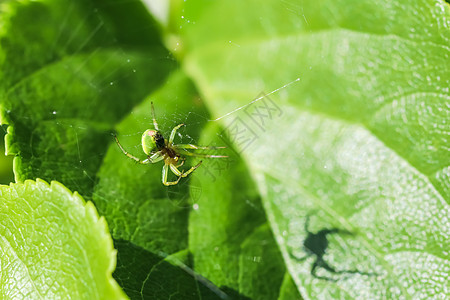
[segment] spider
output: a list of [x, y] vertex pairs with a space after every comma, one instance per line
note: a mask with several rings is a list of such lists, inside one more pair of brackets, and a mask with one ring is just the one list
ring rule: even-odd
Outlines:
[[[226, 148], [224, 147], [204, 147], [191, 144], [173, 144], [173, 143], [177, 130], [186, 124], [179, 124], [172, 129], [169, 139], [165, 139], [159, 130], [158, 125], [156, 121], [154, 107], [152, 101], [151, 107], [154, 129], [146, 129], [142, 135], [142, 148], [147, 157], [146, 159], [142, 160], [132, 155], [125, 150], [120, 143], [116, 135], [114, 137], [117, 144], [123, 153], [128, 157], [140, 164], [144, 164], [155, 163], [164, 160], [164, 165], [162, 171], [162, 183], [167, 186], [175, 185], [179, 182], [181, 178], [186, 177], [199, 167], [201, 165], [202, 161], [201, 161], [186, 171], [180, 171], [178, 168], [182, 166], [186, 160], [186, 156], [190, 156], [208, 158], [225, 158], [228, 156], [197, 154], [187, 150], [212, 149]], [[167, 181], [169, 169], [179, 178], [175, 181]]]

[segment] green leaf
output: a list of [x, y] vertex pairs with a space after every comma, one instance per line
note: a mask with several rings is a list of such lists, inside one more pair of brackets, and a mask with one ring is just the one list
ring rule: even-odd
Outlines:
[[[443, 1], [419, 1], [412, 3], [381, 1], [323, 1], [319, 2], [269, 1], [263, 5], [256, 1], [235, 1], [219, 2], [191, 1], [186, 4], [182, 34], [187, 50], [183, 68], [195, 79], [215, 117], [225, 124], [227, 133], [249, 166], [263, 199], [264, 208], [287, 267], [299, 290], [306, 299], [355, 298], [434, 298], [445, 297], [450, 267], [447, 250], [449, 226], [448, 221], [450, 192], [448, 181], [450, 176], [449, 125], [450, 106], [448, 50], [450, 9]], [[316, 253], [324, 252], [323, 256], [311, 255], [306, 259], [305, 240], [323, 229], [340, 229], [341, 233], [327, 235], [327, 244], [314, 249]], [[336, 270], [350, 272], [334, 273], [319, 267], [315, 277], [312, 273], [312, 265], [321, 259]], [[305, 231], [306, 216], [310, 217], [309, 234]]]
[[[154, 23], [139, 1], [77, 1], [43, 0], [39, 1], [9, 1], [1, 4], [0, 61], [2, 67], [0, 74], [0, 103], [2, 110], [0, 120], [10, 125], [10, 132], [6, 138], [7, 155], [18, 155], [15, 159], [15, 176], [18, 181], [37, 178], [64, 182], [66, 186], [85, 195], [91, 195], [95, 181], [95, 175], [101, 163], [113, 126], [151, 91], [160, 85], [163, 79], [173, 67], [173, 62], [165, 57], [169, 55], [162, 46]], [[128, 26], [136, 29], [131, 34]]]
[[[115, 143], [110, 146], [98, 176], [99, 181], [95, 188], [93, 199], [101, 213], [107, 220], [114, 238], [120, 240], [119, 247], [119, 268], [116, 277], [130, 297], [138, 298], [142, 295], [155, 299], [165, 298], [165, 294], [171, 294], [199, 288], [210, 290], [210, 285], [195, 276], [196, 282], [181, 274], [184, 270], [166, 264], [162, 258], [190, 249], [195, 271], [220, 288], [212, 288], [213, 294], [232, 298], [251, 295], [259, 290], [257, 285], [240, 286], [251, 280], [256, 281], [266, 277], [266, 286], [271, 289], [271, 293], [277, 295], [281, 282], [273, 279], [273, 274], [245, 273], [250, 255], [262, 257], [273, 264], [261, 264], [260, 268], [282, 268], [282, 277], [285, 269], [270, 233], [266, 238], [268, 253], [252, 253], [251, 247], [241, 248], [259, 225], [265, 222], [264, 212], [258, 195], [242, 163], [235, 163], [223, 174], [218, 173], [218, 168], [226, 168], [230, 160], [206, 159], [198, 170], [175, 186], [166, 187], [161, 184], [161, 163], [150, 165], [141, 165], [126, 157]], [[152, 127], [151, 102], [154, 103], [156, 118], [164, 136], [168, 136], [172, 128], [181, 123], [187, 123], [186, 129], [180, 129], [183, 138], [176, 137], [176, 142], [183, 143], [197, 141], [199, 145], [224, 145], [224, 141], [214, 137], [218, 128], [214, 126], [203, 128], [202, 137], [198, 138], [199, 132], [208, 118], [208, 113], [199, 105], [196, 92], [190, 80], [182, 73], [178, 72], [169, 77], [166, 84], [134, 109], [117, 127], [118, 139], [125, 150], [142, 159], [146, 159], [140, 143], [142, 132]], [[159, 280], [162, 276], [169, 278], [177, 278], [187, 286], [171, 286]], [[198, 290], [192, 297], [205, 297], [204, 291]], [[155, 294], [153, 280], [157, 286], [165, 286]], [[133, 268], [141, 268], [139, 273], [132, 272]], [[186, 165], [193, 165], [195, 161], [188, 161]], [[191, 206], [195, 211], [190, 213]], [[180, 101], [180, 96], [186, 100]]]
[[116, 253], [105, 220], [99, 217], [95, 208], [91, 202], [85, 202], [77, 193], [73, 194], [58, 182], [47, 183], [39, 179], [35, 182], [28, 180], [22, 184], [14, 184], [0, 187], [0, 299], [39, 299], [48, 298], [103, 299], [125, 299], [126, 297], [112, 277]]
[[242, 245], [239, 264], [240, 264], [239, 289], [242, 293], [254, 299], [274, 299], [278, 298], [286, 270], [279, 249], [275, 242], [271, 231], [268, 225], [264, 224], [255, 230], [245, 241]]

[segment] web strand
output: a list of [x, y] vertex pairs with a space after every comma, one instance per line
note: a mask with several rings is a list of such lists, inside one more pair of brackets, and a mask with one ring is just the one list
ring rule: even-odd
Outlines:
[[247, 104], [237, 108], [234, 110], [218, 118], [212, 120], [208, 120], [209, 122], [216, 121], [217, 121], [226, 117], [258, 101], [259, 101], [264, 98], [281, 90], [284, 89], [293, 84], [296, 82], [300, 81], [300, 78], [298, 78], [294, 80], [274, 90], [269, 93], [259, 97], [248, 103]]

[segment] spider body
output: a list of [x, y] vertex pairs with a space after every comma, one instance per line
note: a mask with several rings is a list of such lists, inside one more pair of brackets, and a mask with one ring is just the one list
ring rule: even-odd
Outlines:
[[[223, 147], [202, 147], [190, 144], [175, 144], [173, 143], [177, 130], [185, 124], [180, 124], [173, 128], [168, 140], [164, 138], [161, 132], [159, 131], [155, 116], [153, 104], [151, 102], [154, 129], [147, 129], [142, 135], [141, 143], [143, 151], [147, 157], [145, 160], [141, 160], [127, 152], [122, 146], [116, 136], [114, 136], [117, 144], [124, 154], [138, 163], [143, 164], [156, 163], [160, 161], [164, 161], [164, 164], [162, 172], [162, 183], [167, 186], [177, 184], [182, 177], [186, 177], [201, 165], [202, 161], [201, 161], [186, 171], [181, 171], [177, 169], [183, 165], [187, 156], [192, 156], [208, 158], [223, 158], [228, 156], [196, 154], [187, 150], [212, 149], [225, 148]], [[179, 178], [175, 181], [169, 181], [167, 180], [169, 168]]]
[[175, 164], [176, 164], [181, 157], [174, 149], [167, 147], [161, 150], [161, 153], [164, 157], [165, 162], [167, 159], [170, 163]]
[[176, 152], [172, 145], [168, 143], [168, 141], [164, 139], [163, 135], [157, 130], [152, 130], [148, 129], [143, 133], [142, 138], [142, 147], [145, 154], [149, 156], [156, 151], [159, 151], [162, 156], [164, 161], [168, 160], [168, 162], [175, 164], [179, 159], [182, 156]]

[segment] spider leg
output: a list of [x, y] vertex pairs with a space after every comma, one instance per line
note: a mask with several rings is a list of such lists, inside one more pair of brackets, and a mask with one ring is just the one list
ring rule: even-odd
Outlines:
[[337, 270], [333, 267], [331, 266], [322, 258], [317, 260], [317, 265], [322, 268], [332, 273], [339, 274], [344, 272]]
[[[169, 166], [168, 164], [164, 164], [162, 172], [162, 181], [164, 185], [168, 186], [172, 185], [176, 185], [180, 180], [182, 178], [181, 174], [176, 181], [168, 182], [167, 179], [168, 174]], [[171, 164], [170, 166], [172, 166]]]
[[226, 158], [229, 156], [215, 155], [209, 155], [196, 153], [192, 153], [182, 148], [177, 148], [178, 151], [182, 154], [188, 156], [196, 157], [211, 158]]
[[151, 102], [151, 109], [153, 121], [154, 126], [156, 130], [159, 130], [157, 122], [156, 123], [155, 112], [153, 102]]
[[160, 161], [164, 159], [164, 157], [162, 156], [160, 156], [159, 152], [156, 153], [151, 156], [148, 156], [147, 159], [146, 159], [141, 162], [148, 163], [155, 163]]
[[185, 177], [186, 177], [191, 173], [197, 168], [201, 165], [202, 161], [201, 160], [198, 164], [190, 168], [188, 171], [184, 172], [184, 171], [182, 172], [179, 170], [178, 169], [175, 165], [171, 164], [170, 163], [170, 168], [173, 173], [178, 176]]
[[172, 172], [176, 175], [182, 177], [183, 173], [180, 171], [178, 169], [175, 165], [171, 164], [169, 166]]
[[173, 147], [179, 149], [195, 149], [193, 150], [200, 149], [212, 150], [217, 149], [223, 149], [227, 147], [223, 147], [207, 146], [199, 146], [191, 144], [178, 144], [173, 146]]
[[175, 127], [173, 129], [170, 135], [169, 139], [169, 143], [170, 145], [173, 141], [175, 137], [176, 131], [181, 127], [185, 125], [186, 124], [180, 124]]
[[182, 166], [184, 164], [185, 160], [186, 159], [182, 159], [180, 163], [177, 165], [176, 166], [177, 168]]
[[142, 161], [138, 158], [132, 155], [125, 150], [120, 143], [116, 135], [114, 135], [115, 140], [117, 144], [123, 153], [128, 157], [132, 159], [138, 163], [143, 164], [147, 164], [153, 162], [148, 159]]
[[148, 161], [152, 163], [155, 163], [160, 161], [164, 159], [164, 156], [162, 156], [160, 151], [159, 151], [155, 153], [150, 156], [146, 157], [148, 158], [144, 160], [145, 161], [143, 162]]
[[335, 228], [331, 229], [324, 229], [319, 232], [325, 235], [330, 235], [338, 233], [343, 234], [354, 235], [350, 232], [345, 230], [337, 229], [339, 228]]
[[186, 177], [187, 176], [200, 166], [202, 163], [202, 161], [198, 161], [200, 162], [198, 163], [194, 166], [190, 168], [187, 172], [183, 172], [183, 177]]

